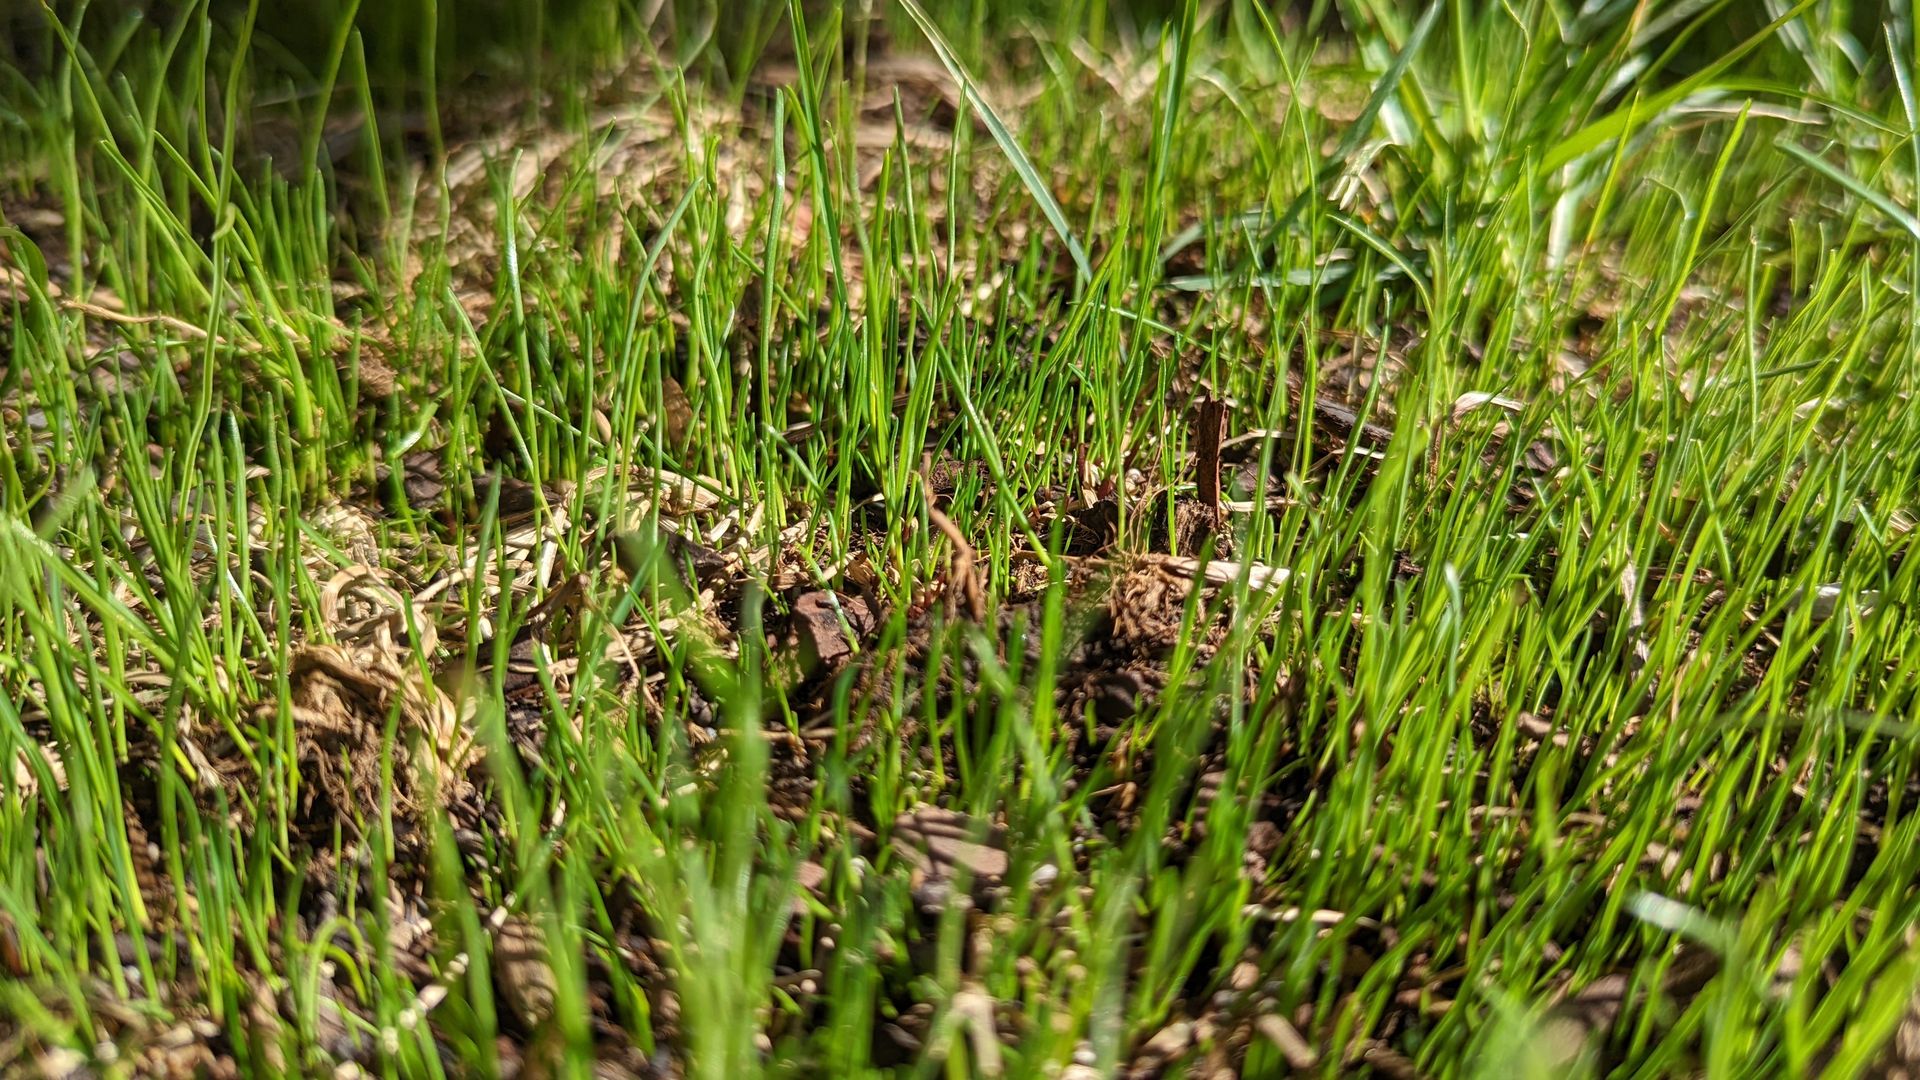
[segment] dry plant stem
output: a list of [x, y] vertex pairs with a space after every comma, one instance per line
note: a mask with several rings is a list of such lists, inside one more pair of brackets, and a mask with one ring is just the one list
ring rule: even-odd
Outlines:
[[932, 461], [929, 455], [924, 461], [921, 475], [923, 493], [929, 520], [953, 546], [953, 560], [949, 578], [952, 587], [956, 587], [967, 614], [977, 623], [984, 623], [986, 616], [986, 592], [976, 572], [976, 558], [974, 548], [965, 535], [946, 514], [937, 507], [929, 477], [932, 470]]

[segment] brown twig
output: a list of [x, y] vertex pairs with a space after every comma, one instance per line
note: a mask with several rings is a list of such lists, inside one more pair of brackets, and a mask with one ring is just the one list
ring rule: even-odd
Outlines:
[[955, 548], [954, 563], [950, 577], [975, 622], [984, 622], [986, 614], [985, 593], [976, 572], [976, 554], [973, 547], [955, 523], [936, 506], [930, 478], [932, 463], [930, 454], [924, 456], [921, 474], [923, 490], [930, 522], [945, 535]]

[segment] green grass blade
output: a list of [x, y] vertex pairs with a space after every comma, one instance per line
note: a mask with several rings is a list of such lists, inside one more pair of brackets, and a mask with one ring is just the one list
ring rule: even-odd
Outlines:
[[1064, 212], [1045, 181], [997, 111], [981, 91], [979, 83], [967, 70], [930, 16], [917, 0], [901, 0], [902, 7], [926, 37], [942, 64], [959, 84], [966, 99], [979, 114], [1026, 189], [1066, 247], [1075, 265], [1080, 285], [1084, 286], [1092, 277], [1092, 269], [1084, 250], [1069, 224]]

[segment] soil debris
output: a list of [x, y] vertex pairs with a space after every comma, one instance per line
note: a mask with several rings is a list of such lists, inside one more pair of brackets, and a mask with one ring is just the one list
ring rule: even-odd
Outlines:
[[[291, 720], [300, 772], [297, 822], [323, 836], [339, 825], [359, 833], [370, 809], [379, 806], [384, 785], [382, 751], [388, 718], [397, 714], [401, 720], [392, 798], [396, 811], [413, 818], [456, 797], [466, 784], [465, 771], [479, 756], [473, 737], [451, 699], [413, 667], [403, 667], [396, 653], [376, 648], [347, 649], [342, 646], [318, 643], [297, 647], [288, 658], [286, 716]], [[209, 753], [219, 785], [227, 791], [249, 791], [264, 779], [254, 775], [243, 746], [224, 738]], [[265, 701], [254, 710], [257, 723], [270, 726], [282, 712], [278, 701]]]

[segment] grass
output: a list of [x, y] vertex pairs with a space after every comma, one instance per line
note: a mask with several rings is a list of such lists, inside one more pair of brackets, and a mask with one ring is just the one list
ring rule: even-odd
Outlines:
[[[148, 20], [99, 4], [20, 14], [0, 84], [0, 971], [0, 1069], [424, 1075], [911, 1075], [1852, 1076], [1909, 1068], [1920, 978], [1912, 536], [1920, 449], [1912, 20], [1835, 0], [1761, 6], [1319, 3], [783, 5], [315, 5], [300, 24], [253, 6], [199, 5]], [[1229, 509], [1198, 542], [1182, 524], [1219, 497]], [[1195, 416], [1226, 401], [1224, 451]], [[1103, 509], [1112, 528], [1090, 555], [1076, 539]], [[1224, 493], [1196, 480], [1224, 452]]]

